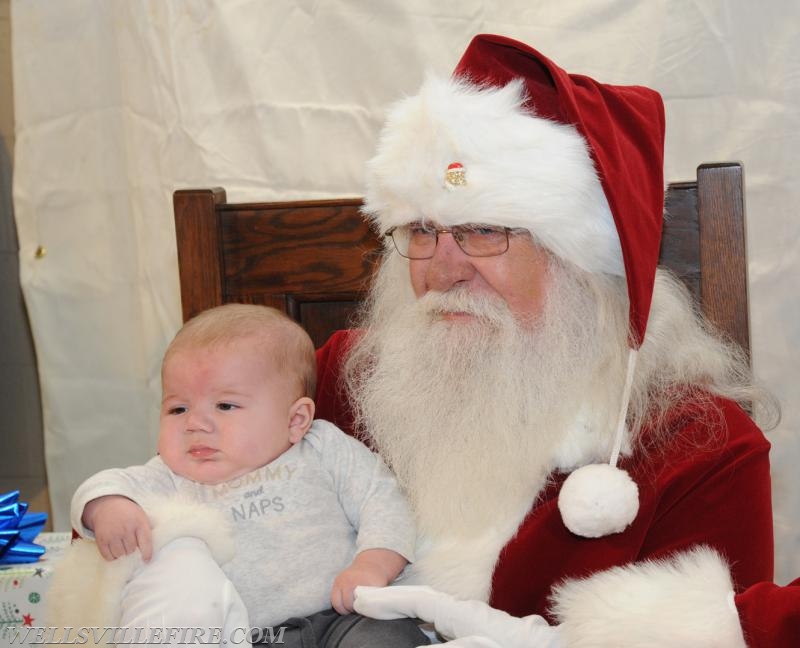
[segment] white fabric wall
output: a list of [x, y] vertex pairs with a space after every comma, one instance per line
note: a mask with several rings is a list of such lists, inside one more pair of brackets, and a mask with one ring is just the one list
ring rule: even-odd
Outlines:
[[[35, 337], [44, 399], [48, 472], [57, 529], [67, 528], [69, 496], [80, 481], [100, 468], [142, 462], [154, 452], [159, 396], [158, 360], [180, 321], [171, 195], [175, 188], [224, 186], [231, 201], [361, 195], [363, 162], [370, 156], [386, 104], [418, 87], [426, 68], [449, 74], [474, 33], [500, 33], [526, 41], [567, 68], [610, 82], [645, 84], [660, 90], [665, 99], [668, 119], [666, 176], [672, 180], [693, 178], [695, 166], [702, 161], [742, 160], [746, 168], [753, 358], [757, 375], [783, 400], [784, 420], [772, 440], [780, 582], [800, 573], [800, 478], [792, 467], [800, 463], [800, 412], [797, 368], [800, 364], [799, 236], [800, 170], [800, 4], [795, 0], [639, 0], [436, 0], [241, 0], [236, 2], [167, 0], [12, 0], [13, 55], [17, 128], [14, 192], [23, 285]], [[37, 246], [46, 246], [47, 255], [36, 259]]]

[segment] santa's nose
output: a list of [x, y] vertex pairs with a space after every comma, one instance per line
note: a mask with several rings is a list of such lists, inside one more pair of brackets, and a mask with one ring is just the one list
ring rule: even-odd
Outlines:
[[475, 268], [470, 257], [466, 255], [449, 232], [440, 232], [438, 238], [438, 242], [433, 255], [429, 260], [425, 275], [427, 289], [441, 292], [445, 292], [459, 284], [470, 281], [475, 275]]

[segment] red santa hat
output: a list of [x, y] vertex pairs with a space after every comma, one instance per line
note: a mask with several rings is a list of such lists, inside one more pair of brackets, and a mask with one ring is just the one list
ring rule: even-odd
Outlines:
[[[421, 219], [447, 226], [470, 222], [528, 229], [548, 250], [588, 271], [626, 276], [629, 299], [629, 358], [627, 379], [621, 399], [616, 446], [607, 471], [591, 465], [572, 473], [561, 492], [562, 517], [569, 528], [580, 535], [599, 536], [624, 529], [635, 516], [638, 505], [636, 485], [615, 467], [622, 441], [636, 354], [644, 339], [660, 246], [664, 195], [663, 173], [664, 109], [659, 93], [645, 87], [609, 85], [567, 72], [528, 45], [501, 36], [479, 35], [468, 46], [451, 79], [427, 78], [418, 94], [402, 101], [390, 112], [375, 157], [368, 163], [365, 210], [382, 230]], [[622, 501], [608, 504], [618, 493]]]

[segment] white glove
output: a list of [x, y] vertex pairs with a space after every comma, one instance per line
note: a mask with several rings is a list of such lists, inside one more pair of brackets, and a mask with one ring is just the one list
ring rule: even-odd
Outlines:
[[355, 589], [355, 610], [362, 615], [383, 620], [407, 617], [418, 618], [433, 624], [441, 635], [451, 639], [463, 639], [461, 643], [451, 642], [447, 645], [472, 648], [562, 648], [558, 628], [550, 627], [541, 616], [533, 615], [522, 618], [514, 617], [479, 601], [459, 601], [448, 595], [424, 586], [392, 586], [381, 588], [360, 586]]
[[[449, 646], [452, 648], [504, 648], [504, 647], [492, 640], [486, 637], [477, 636], [473, 636], [465, 637], [453, 640], [439, 645], [444, 646]], [[416, 647], [419, 648], [426, 648], [424, 647]]]

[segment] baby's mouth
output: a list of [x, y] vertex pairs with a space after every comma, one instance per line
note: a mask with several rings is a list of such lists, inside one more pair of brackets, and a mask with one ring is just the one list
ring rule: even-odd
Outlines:
[[193, 446], [189, 448], [189, 453], [192, 457], [201, 459], [208, 458], [212, 456], [217, 453], [217, 450], [214, 448], [206, 446]]

